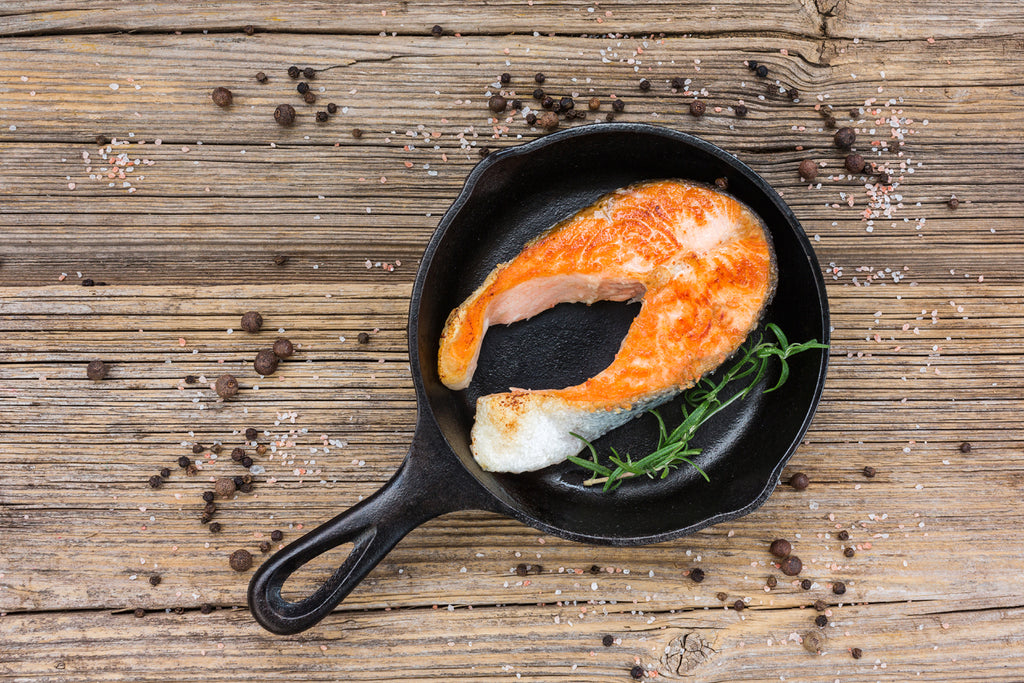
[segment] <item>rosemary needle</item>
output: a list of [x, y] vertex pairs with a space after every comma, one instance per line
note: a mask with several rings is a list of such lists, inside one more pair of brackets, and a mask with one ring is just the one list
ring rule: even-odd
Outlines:
[[[744, 399], [766, 375], [772, 359], [778, 359], [781, 365], [779, 378], [776, 384], [762, 393], [770, 393], [784, 385], [789, 376], [788, 358], [807, 350], [829, 348], [815, 340], [791, 344], [783, 332], [777, 325], [769, 323], [765, 326], [775, 337], [776, 341], [766, 342], [762, 336], [757, 343], [742, 347], [739, 358], [716, 383], [707, 378], [702, 379], [684, 394], [683, 421], [669, 433], [664, 420], [656, 410], [649, 411], [658, 420], [659, 440], [654, 451], [636, 461], [628, 454], [623, 457], [613, 448], [608, 459], [613, 467], [602, 465], [592, 443], [577, 434], [572, 434], [586, 445], [590, 452], [591, 459], [571, 455], [568, 460], [592, 472], [594, 476], [582, 482], [587, 486], [602, 484], [605, 491], [617, 489], [624, 479], [640, 475], [663, 478], [673, 469], [684, 462], [693, 467], [709, 482], [709, 476], [691, 459], [702, 451], [688, 445], [699, 428], [718, 413], [736, 401]], [[719, 398], [719, 394], [732, 383], [744, 379], [749, 380], [742, 389], [726, 399]]]

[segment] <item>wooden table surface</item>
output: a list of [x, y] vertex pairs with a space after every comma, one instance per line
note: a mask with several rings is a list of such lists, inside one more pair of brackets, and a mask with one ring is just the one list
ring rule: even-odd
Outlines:
[[[1024, 681], [1024, 553], [1021, 549], [1024, 436], [1024, 197], [1024, 19], [1018, 2], [803, 0], [620, 3], [531, 0], [434, 3], [24, 0], [0, 8], [0, 677], [7, 680], [627, 681], [637, 665], [646, 677], [710, 681]], [[812, 240], [827, 281], [834, 331], [829, 375], [817, 416], [782, 477], [807, 472], [806, 491], [782, 484], [757, 512], [678, 540], [640, 548], [589, 547], [552, 537], [495, 514], [466, 512], [438, 518], [411, 532], [332, 615], [305, 634], [278, 638], [259, 628], [245, 607], [249, 572], [232, 571], [228, 555], [245, 548], [261, 563], [260, 543], [280, 529], [279, 547], [376, 490], [397, 470], [411, 439], [416, 409], [405, 340], [408, 300], [423, 248], [484, 147], [498, 150], [541, 136], [518, 114], [491, 120], [486, 101], [501, 71], [527, 105], [539, 70], [550, 93], [601, 98], [601, 110], [561, 126], [593, 125], [617, 96], [627, 104], [616, 120], [649, 122], [694, 133], [738, 155], [783, 194]], [[199, 520], [212, 478], [243, 472], [228, 456], [252, 426], [265, 446], [253, 491], [218, 503], [215, 534]], [[891, 175], [847, 174], [821, 110], [857, 130], [856, 151]], [[298, 350], [273, 376], [257, 377], [251, 359], [282, 333]], [[797, 580], [780, 574], [767, 550], [774, 538], [790, 538], [805, 567]], [[314, 106], [303, 103], [285, 69], [291, 65], [316, 68]], [[294, 580], [294, 596], [315, 586], [343, 556], [333, 552]], [[219, 401], [209, 385], [225, 371], [237, 374], [243, 390], [231, 401]], [[671, 90], [677, 76], [709, 106], [702, 119], [688, 114], [692, 95]], [[176, 466], [196, 442], [206, 446], [194, 477]], [[297, 107], [295, 126], [276, 126], [272, 111], [281, 102]], [[250, 309], [263, 313], [262, 333], [243, 333], [239, 316]], [[222, 110], [210, 100], [215, 85], [232, 89], [235, 103]], [[820, 164], [814, 183], [801, 182], [796, 167], [805, 158]], [[96, 358], [110, 366], [106, 380], [88, 380], [85, 366]], [[329, 101], [340, 108], [325, 124], [313, 120]], [[159, 489], [146, 482], [164, 466], [172, 472]], [[810, 632], [824, 635], [820, 654], [805, 648]], [[751, 58], [768, 67], [766, 79], [746, 70]]]

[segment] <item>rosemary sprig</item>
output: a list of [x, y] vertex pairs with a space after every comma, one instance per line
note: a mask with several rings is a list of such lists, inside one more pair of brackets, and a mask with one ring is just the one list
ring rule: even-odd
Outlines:
[[[770, 323], [765, 326], [775, 337], [775, 341], [765, 341], [763, 335], [757, 343], [744, 346], [738, 359], [716, 383], [705, 377], [684, 394], [683, 421], [670, 433], [664, 420], [656, 410], [649, 411], [658, 420], [659, 440], [655, 451], [635, 461], [628, 453], [623, 457], [613, 448], [608, 459], [614, 467], [602, 465], [592, 443], [577, 434], [572, 434], [586, 445], [590, 452], [591, 459], [569, 456], [570, 461], [592, 472], [594, 476], [584, 481], [584, 486], [603, 484], [603, 491], [614, 490], [627, 478], [643, 475], [653, 478], [659, 473], [662, 479], [674, 468], [685, 462], [693, 467], [709, 482], [709, 476], [691, 460], [702, 451], [688, 446], [698, 428], [734, 402], [744, 399], [765, 376], [772, 360], [777, 358], [781, 365], [778, 382], [762, 393], [770, 393], [783, 386], [789, 377], [788, 358], [809, 349], [828, 349], [826, 345], [813, 340], [801, 343], [789, 343], [787, 337], [777, 325]], [[747, 380], [746, 386], [725, 400], [719, 397], [726, 387], [740, 380]]]

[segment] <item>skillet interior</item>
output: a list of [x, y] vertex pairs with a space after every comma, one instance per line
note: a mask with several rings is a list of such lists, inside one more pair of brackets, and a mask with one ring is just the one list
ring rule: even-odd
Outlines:
[[[631, 480], [611, 494], [582, 484], [583, 471], [569, 462], [521, 475], [484, 473], [472, 458], [468, 445], [476, 397], [514, 386], [539, 389], [569, 386], [597, 373], [610, 362], [639, 306], [604, 302], [593, 305], [564, 304], [513, 326], [491, 328], [484, 344], [476, 377], [467, 391], [451, 392], [438, 381], [436, 366], [439, 336], [447, 315], [477, 287], [496, 264], [512, 259], [528, 240], [612, 190], [646, 179], [680, 178], [709, 183], [724, 175], [729, 181], [729, 192], [752, 208], [769, 225], [779, 266], [778, 289], [763, 321], [777, 323], [793, 341], [829, 340], [828, 313], [823, 280], [815, 257], [795, 217], [764, 181], [729, 154], [699, 139], [667, 129], [637, 124], [605, 124], [579, 127], [492, 155], [475, 169], [429, 245], [416, 284], [410, 316], [410, 340], [414, 374], [423, 393], [420, 410], [432, 417], [463, 466], [517, 517], [540, 528], [574, 540], [618, 544], [639, 544], [676, 537], [756, 508], [767, 498], [811, 419], [824, 379], [828, 355], [814, 350], [792, 359], [789, 383], [772, 395], [753, 394], [703, 427], [696, 444], [705, 450], [696, 460], [712, 479], [706, 483], [692, 468], [682, 467], [662, 480]], [[654, 418], [645, 415], [595, 442], [601, 454], [611, 446], [636, 455], [647, 454], [658, 440]], [[672, 426], [679, 421], [679, 400], [660, 410]]]

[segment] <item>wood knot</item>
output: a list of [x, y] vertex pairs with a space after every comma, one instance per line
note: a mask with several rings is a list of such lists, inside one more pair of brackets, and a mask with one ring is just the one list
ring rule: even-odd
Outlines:
[[659, 673], [666, 676], [679, 675], [687, 675], [709, 660], [718, 651], [713, 649], [710, 642], [700, 633], [696, 631], [691, 631], [673, 639], [667, 644], [660, 661]]

